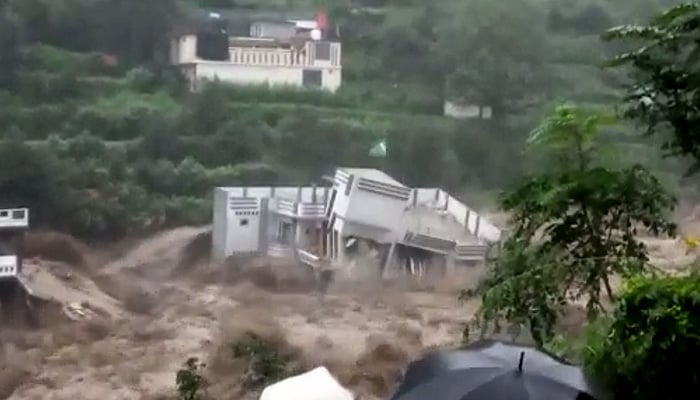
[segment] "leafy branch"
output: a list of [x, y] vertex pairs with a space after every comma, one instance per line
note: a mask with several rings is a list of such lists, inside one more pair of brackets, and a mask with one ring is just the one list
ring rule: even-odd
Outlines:
[[601, 126], [611, 121], [605, 116], [570, 105], [559, 106], [532, 134], [529, 145], [557, 155], [554, 172], [531, 176], [501, 197], [501, 208], [511, 214], [512, 235], [506, 240], [501, 255], [478, 290], [482, 298], [481, 320], [497, 325], [502, 319], [517, 325], [528, 326], [535, 341], [540, 345], [553, 336], [559, 310], [570, 300], [584, 299], [591, 320], [604, 309], [602, 292], [613, 301], [612, 275], [629, 276], [645, 272], [649, 267], [646, 247], [635, 238], [641, 228], [654, 235], [674, 235], [676, 225], [666, 220], [666, 212], [673, 207], [675, 199], [666, 192], [659, 180], [639, 164], [614, 170], [600, 165], [596, 141]]

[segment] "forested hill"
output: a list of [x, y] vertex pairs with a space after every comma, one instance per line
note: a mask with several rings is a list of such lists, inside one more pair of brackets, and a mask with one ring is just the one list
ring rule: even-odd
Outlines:
[[[555, 98], [603, 107], [614, 102], [624, 75], [599, 68], [602, 61], [614, 53], [599, 38], [601, 32], [612, 25], [642, 21], [669, 1], [655, 0], [483, 0], [397, 1], [188, 0], [0, 0], [0, 206], [30, 206], [37, 224], [46, 224], [89, 238], [104, 238], [175, 224], [208, 222], [210, 215], [210, 192], [214, 185], [309, 183], [335, 165], [382, 167], [411, 185], [441, 185], [476, 202], [476, 194], [498, 189], [525, 170], [526, 162], [521, 153], [523, 139]], [[344, 82], [336, 96], [313, 91], [213, 85], [199, 94], [188, 94], [178, 73], [167, 65], [168, 34], [186, 19], [216, 8], [234, 14], [249, 11], [313, 11], [320, 7], [327, 9], [343, 43]], [[493, 119], [460, 121], [442, 117], [444, 99], [464, 99], [493, 107]], [[675, 167], [658, 163], [655, 151], [635, 142], [634, 159], [645, 158], [659, 169]], [[387, 139], [389, 152], [385, 159], [372, 159], [367, 152], [381, 138]]]

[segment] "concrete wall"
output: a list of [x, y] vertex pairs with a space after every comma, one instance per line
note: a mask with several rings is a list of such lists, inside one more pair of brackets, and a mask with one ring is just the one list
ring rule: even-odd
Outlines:
[[[259, 251], [260, 228], [261, 212], [259, 199], [243, 198], [237, 198], [229, 196], [229, 206], [227, 222], [228, 222], [227, 247], [226, 245], [227, 254], [232, 254], [253, 253]], [[254, 208], [252, 207], [238, 207], [238, 204], [243, 204], [244, 201], [247, 204], [255, 204]]]
[[281, 39], [288, 38], [296, 34], [296, 27], [294, 24], [286, 23], [262, 22], [256, 22], [251, 25], [249, 33], [251, 37], [271, 37]]
[[260, 199], [249, 198], [233, 195], [223, 188], [216, 188], [214, 194], [213, 224], [212, 233], [212, 257], [214, 261], [220, 262], [233, 255], [257, 252], [260, 248], [261, 226], [262, 212]]
[[[394, 232], [396, 239], [403, 234], [398, 229], [403, 225], [402, 222], [404, 211], [408, 205], [410, 190], [406, 188], [379, 182], [364, 178], [360, 178], [354, 183], [350, 197], [348, 209], [343, 217], [346, 219], [371, 225], [379, 226]], [[400, 198], [389, 195], [391, 192], [405, 191], [405, 198]], [[370, 184], [374, 187], [380, 188], [376, 191], [370, 190], [364, 183]]]
[[312, 202], [315, 198], [317, 202], [324, 203], [326, 198], [325, 196], [330, 192], [330, 188], [319, 186], [286, 186], [268, 187], [253, 186], [249, 187], [224, 187], [218, 189], [228, 192], [230, 196], [235, 197], [270, 198], [280, 198], [292, 201]]
[[220, 188], [215, 188], [214, 193], [213, 218], [212, 237], [212, 259], [216, 262], [223, 262], [228, 256], [226, 248], [226, 244], [228, 240], [228, 195], [226, 191]]
[[[304, 69], [319, 69], [317, 68], [306, 68], [297, 66], [238, 65], [225, 62], [207, 61], [202, 61], [197, 64], [197, 71], [196, 76], [198, 81], [207, 80], [218, 80], [242, 85], [249, 84], [266, 84], [272, 86], [286, 86], [303, 87], [303, 73]], [[342, 73], [340, 69], [322, 69], [322, 83], [321, 88], [332, 92], [337, 91], [341, 84], [342, 78]]]
[[190, 63], [199, 61], [196, 54], [197, 50], [197, 35], [186, 35], [179, 38], [171, 40], [171, 52], [170, 56], [172, 64], [177, 64]]

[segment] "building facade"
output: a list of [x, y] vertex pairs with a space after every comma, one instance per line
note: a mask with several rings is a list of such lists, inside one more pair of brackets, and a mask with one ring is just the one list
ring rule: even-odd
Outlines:
[[212, 258], [219, 263], [232, 256], [266, 254], [277, 257], [290, 257], [312, 266], [331, 265], [343, 267], [359, 263], [367, 263], [366, 254], [373, 253], [379, 270], [383, 273], [390, 271], [424, 270], [425, 263], [433, 264], [436, 259], [448, 270], [460, 264], [474, 264], [483, 262], [492, 246], [500, 241], [501, 231], [468, 207], [439, 188], [409, 188], [379, 170], [355, 168], [338, 168], [329, 187], [236, 187], [215, 189]]
[[185, 34], [173, 39], [171, 43], [171, 64], [179, 66], [190, 83], [192, 90], [197, 90], [203, 82], [216, 80], [238, 84], [265, 84], [273, 86], [287, 86], [316, 88], [336, 92], [342, 83], [341, 43], [322, 39], [306, 30], [297, 27], [293, 24], [276, 24], [259, 22], [251, 24], [251, 37], [229, 37], [228, 58], [223, 60], [206, 60], [198, 56], [199, 37], [195, 34]]
[[18, 209], [0, 209], [0, 281], [14, 281], [21, 271], [21, 244], [23, 236], [29, 225], [29, 213], [27, 209], [22, 208]]

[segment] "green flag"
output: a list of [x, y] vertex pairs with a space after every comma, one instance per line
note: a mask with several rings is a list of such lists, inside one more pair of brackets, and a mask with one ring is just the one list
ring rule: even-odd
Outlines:
[[377, 143], [370, 149], [369, 154], [372, 157], [382, 157], [380, 158], [386, 157], [387, 153], [387, 148], [386, 141], [387, 140], [383, 139]]

